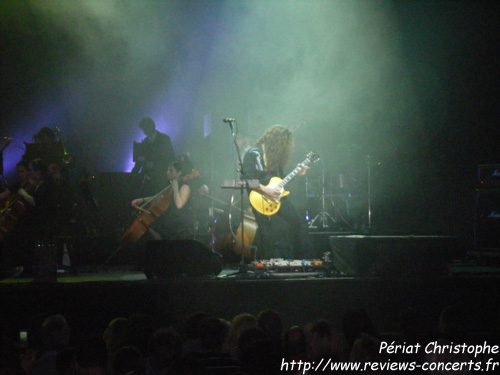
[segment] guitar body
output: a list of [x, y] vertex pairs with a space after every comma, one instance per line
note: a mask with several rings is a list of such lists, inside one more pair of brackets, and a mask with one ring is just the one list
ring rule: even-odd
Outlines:
[[[257, 212], [266, 216], [270, 216], [276, 214], [279, 210], [281, 206], [281, 202], [279, 200], [276, 202], [270, 198], [253, 190], [249, 194], [249, 199], [252, 206]], [[267, 186], [271, 187], [278, 186], [282, 181], [282, 179], [278, 177], [273, 177]], [[291, 192], [283, 190], [280, 198], [287, 196]]]
[[276, 214], [279, 210], [281, 205], [280, 199], [290, 194], [289, 191], [284, 190], [285, 185], [289, 182], [301, 171], [311, 163], [319, 160], [319, 156], [317, 153], [309, 152], [305, 160], [301, 163], [283, 179], [274, 176], [266, 187], [277, 187], [281, 189], [281, 194], [277, 202], [276, 201], [254, 190], [250, 191], [249, 199], [250, 203], [254, 209], [262, 215], [269, 216]]

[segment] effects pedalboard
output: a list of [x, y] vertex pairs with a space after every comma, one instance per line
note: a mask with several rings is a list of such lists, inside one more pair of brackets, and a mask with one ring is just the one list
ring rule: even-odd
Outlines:
[[329, 275], [332, 268], [331, 263], [316, 259], [312, 260], [286, 260], [282, 258], [271, 258], [273, 259], [254, 261], [248, 265], [248, 270], [258, 274], [273, 276], [289, 276], [302, 277], [317, 276], [317, 277]]

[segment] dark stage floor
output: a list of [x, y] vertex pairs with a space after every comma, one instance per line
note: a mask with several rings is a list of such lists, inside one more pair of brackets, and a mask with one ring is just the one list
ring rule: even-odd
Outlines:
[[268, 307], [282, 314], [285, 327], [305, 324], [319, 318], [330, 319], [339, 330], [342, 314], [351, 309], [365, 309], [380, 332], [388, 333], [399, 331], [398, 317], [402, 310], [410, 307], [418, 311], [422, 325], [427, 331], [436, 329], [440, 312], [447, 305], [460, 305], [467, 319], [470, 331], [478, 334], [498, 332], [500, 275], [499, 268], [475, 264], [455, 264], [450, 275], [439, 277], [403, 279], [373, 277], [311, 276], [292, 274], [280, 274], [273, 277], [232, 276], [237, 268], [226, 268], [216, 277], [187, 278], [183, 277], [160, 280], [147, 280], [143, 272], [131, 271], [125, 266], [112, 266], [107, 271], [86, 269], [76, 274], [58, 274], [56, 282], [35, 282], [31, 279], [19, 278], [1, 281], [0, 286], [2, 298], [2, 327], [9, 336], [16, 335], [19, 329], [28, 327], [33, 317], [61, 313], [68, 319], [75, 332], [102, 332], [109, 321], [118, 316], [128, 316], [136, 311], [150, 314], [158, 325], [174, 326], [180, 329], [186, 316], [197, 311], [204, 311], [227, 320], [242, 312], [257, 314]]
[[[390, 333], [399, 331], [398, 317], [403, 310], [411, 308], [417, 311], [423, 328], [430, 332], [436, 329], [441, 310], [450, 305], [459, 305], [465, 317], [469, 331], [481, 335], [499, 332], [500, 310], [500, 265], [497, 257], [484, 257], [477, 254], [460, 258], [452, 245], [449, 253], [450, 242], [444, 237], [417, 236], [403, 237], [359, 236], [354, 238], [342, 236], [330, 237], [323, 246], [332, 252], [331, 266], [320, 272], [292, 272], [288, 270], [239, 275], [237, 264], [227, 264], [217, 276], [190, 277], [180, 276], [156, 280], [148, 280], [142, 271], [131, 271], [131, 264], [111, 264], [104, 268], [100, 265], [80, 264], [73, 268], [73, 272], [60, 272], [50, 280], [41, 281], [20, 277], [0, 281], [2, 307], [2, 327], [8, 336], [15, 337], [21, 329], [28, 327], [35, 317], [59, 313], [65, 316], [76, 334], [84, 332], [102, 333], [108, 322], [118, 316], [128, 316], [135, 312], [149, 313], [158, 325], [181, 328], [185, 317], [197, 311], [203, 311], [228, 320], [242, 312], [257, 314], [263, 309], [272, 308], [281, 314], [285, 327], [305, 324], [319, 318], [329, 319], [339, 330], [342, 316], [351, 309], [365, 309], [379, 332]], [[454, 255], [444, 257], [443, 253]]]

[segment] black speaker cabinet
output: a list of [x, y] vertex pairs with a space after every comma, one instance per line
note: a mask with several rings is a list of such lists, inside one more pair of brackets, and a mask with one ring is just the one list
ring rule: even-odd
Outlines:
[[213, 275], [217, 275], [222, 271], [220, 255], [211, 251], [211, 249], [196, 240], [157, 240], [148, 242], [145, 257], [144, 273], [148, 279], [163, 279], [183, 276], [198, 277]]
[[451, 263], [456, 252], [456, 238], [446, 236], [386, 236], [354, 235], [338, 235], [329, 237], [333, 264], [336, 269], [345, 275], [350, 276], [392, 278], [407, 278], [437, 276], [443, 276], [449, 273]]
[[40, 240], [36, 241], [34, 255], [34, 262], [33, 266], [34, 270], [34, 280], [43, 281], [57, 281], [57, 252], [58, 254], [57, 243], [54, 241], [50, 241]]
[[500, 250], [500, 189], [477, 189], [476, 194], [475, 221], [474, 220], [475, 247], [479, 250]]

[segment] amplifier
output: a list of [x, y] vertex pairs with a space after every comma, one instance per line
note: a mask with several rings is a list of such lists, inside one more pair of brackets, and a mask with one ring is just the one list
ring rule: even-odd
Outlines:
[[450, 271], [450, 266], [457, 253], [457, 245], [456, 238], [451, 236], [415, 235], [404, 236], [386, 235], [333, 235], [329, 237], [332, 254], [333, 266], [341, 273], [348, 276], [371, 277], [379, 277], [385, 279], [429, 279], [448, 275]]
[[479, 183], [482, 188], [496, 188], [494, 187], [500, 188], [500, 164], [486, 164], [484, 165], [478, 165], [478, 175]]
[[500, 249], [500, 189], [476, 189], [476, 196], [475, 219], [474, 225], [475, 245], [476, 249]]

